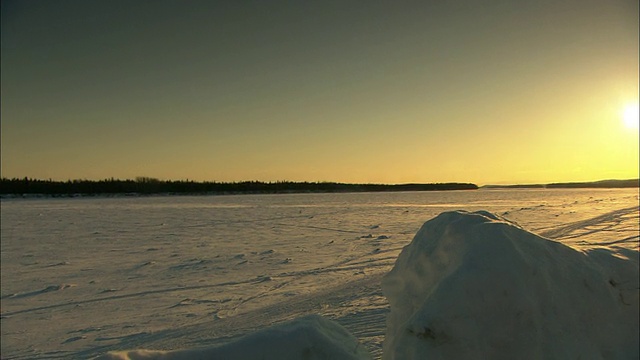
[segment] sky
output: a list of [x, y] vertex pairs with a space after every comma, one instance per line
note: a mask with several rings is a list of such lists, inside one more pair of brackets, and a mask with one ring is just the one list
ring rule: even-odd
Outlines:
[[[393, 183], [472, 182], [478, 184], [538, 183], [638, 178], [639, 147], [637, 121], [638, 85], [638, 0], [496, 1], [337, 1], [59, 0], [1, 1], [1, 176], [58, 180], [151, 177], [167, 180], [228, 181], [331, 181], [361, 183]], [[637, 119], [624, 121], [625, 111]]]

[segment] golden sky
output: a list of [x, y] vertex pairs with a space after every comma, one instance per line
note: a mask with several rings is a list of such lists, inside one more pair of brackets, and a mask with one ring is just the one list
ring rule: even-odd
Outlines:
[[625, 108], [638, 102], [638, 1], [394, 1], [241, 2], [189, 1], [17, 1], [2, 1], [2, 79], [1, 134], [2, 176], [65, 179], [133, 178], [139, 176], [175, 179], [231, 181], [254, 180], [330, 181], [368, 183], [450, 182], [499, 183], [538, 183], [638, 177], [639, 147], [637, 126], [623, 122]]

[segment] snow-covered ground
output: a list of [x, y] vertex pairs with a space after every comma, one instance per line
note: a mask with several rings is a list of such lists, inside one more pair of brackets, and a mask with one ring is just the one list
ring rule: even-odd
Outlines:
[[639, 280], [638, 251], [616, 247], [580, 251], [536, 235], [497, 215], [484, 211], [472, 212], [454, 211], [442, 213], [422, 226], [411, 243], [403, 249], [394, 267], [383, 279], [382, 289], [390, 304], [383, 354], [384, 360], [446, 359], [636, 359], [640, 357], [638, 284]]
[[639, 236], [638, 189], [592, 190], [492, 190], [404, 193], [311, 194], [128, 198], [14, 199], [1, 201], [1, 358], [90, 358], [111, 351], [140, 348], [168, 350], [231, 344], [243, 335], [306, 315], [319, 314], [345, 327], [376, 359], [381, 357], [389, 305], [381, 290], [382, 276], [390, 271], [404, 246], [408, 245], [424, 222], [446, 211], [461, 209], [469, 211], [486, 210], [519, 224], [522, 228], [581, 250], [624, 248], [637, 253]]

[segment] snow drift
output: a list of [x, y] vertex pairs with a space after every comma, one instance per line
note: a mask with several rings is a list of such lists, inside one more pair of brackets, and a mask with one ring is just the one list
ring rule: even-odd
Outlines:
[[530, 358], [561, 359], [576, 358], [639, 358], [638, 252], [620, 248], [600, 248], [582, 252], [523, 230], [517, 225], [490, 213], [456, 211], [443, 213], [423, 225], [409, 245], [404, 248], [391, 271], [383, 279], [383, 291], [390, 303], [391, 311], [387, 320], [387, 330], [383, 351], [383, 359], [444, 359], [489, 358], [493, 359]]
[[369, 355], [355, 337], [337, 323], [317, 315], [311, 315], [253, 333], [234, 342], [217, 347], [172, 351], [135, 350], [131, 351], [109, 353], [96, 359], [103, 360], [129, 360], [146, 359], [169, 360], [226, 359], [247, 360], [251, 359], [296, 360], [300, 359], [321, 360], [337, 359], [352, 360], [359, 360], [370, 359]]

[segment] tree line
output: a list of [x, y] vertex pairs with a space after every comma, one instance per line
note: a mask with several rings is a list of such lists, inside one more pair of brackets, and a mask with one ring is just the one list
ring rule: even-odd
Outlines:
[[269, 182], [253, 181], [231, 182], [199, 182], [188, 180], [163, 180], [147, 177], [123, 180], [113, 178], [101, 180], [76, 180], [60, 181], [27, 178], [0, 178], [0, 195], [16, 195], [39, 194], [55, 196], [127, 194], [132, 195], [175, 194], [250, 194], [295, 193], [362, 192], [407, 191], [473, 190], [479, 189], [477, 185], [469, 183], [442, 183], [390, 185], [386, 184], [354, 184], [331, 182], [299, 182], [285, 181]]

